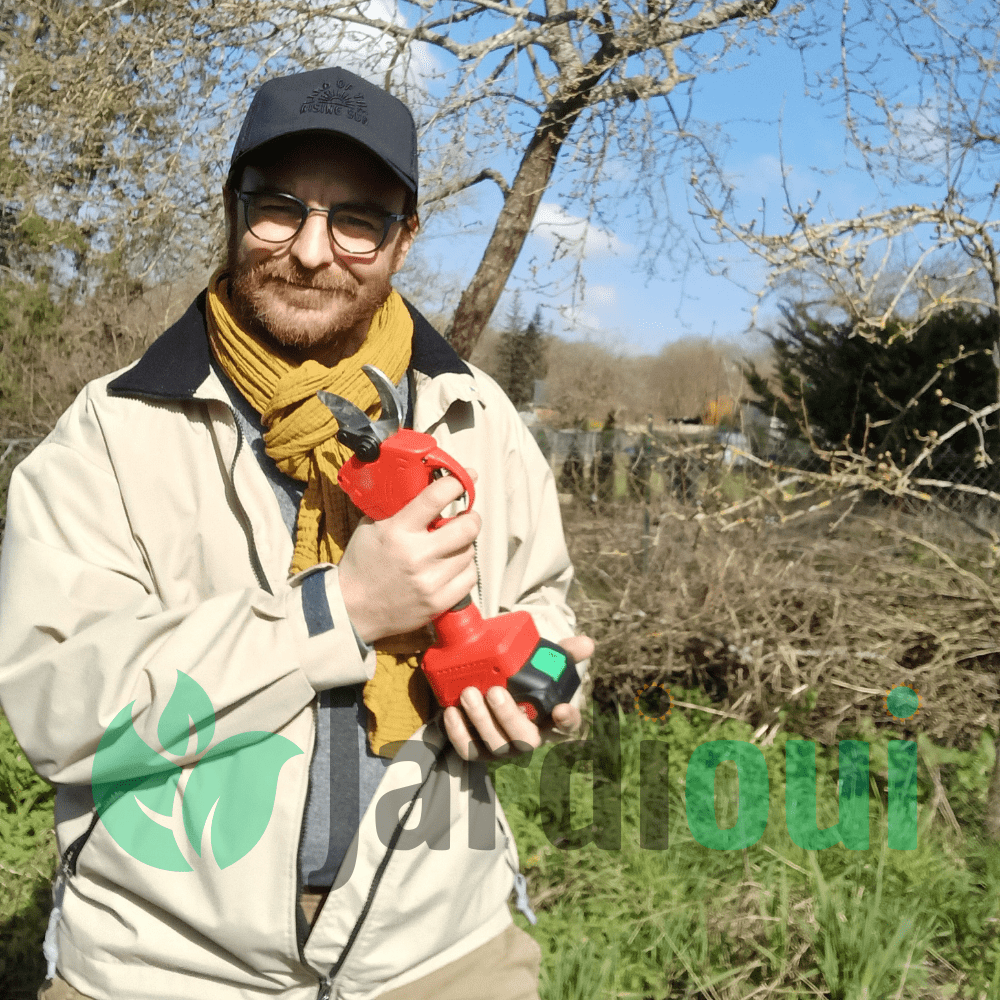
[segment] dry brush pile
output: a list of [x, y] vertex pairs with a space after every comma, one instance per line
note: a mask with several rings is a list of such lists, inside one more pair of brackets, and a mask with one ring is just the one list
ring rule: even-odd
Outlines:
[[851, 507], [833, 493], [826, 501], [799, 507], [797, 519], [763, 515], [737, 523], [697, 505], [665, 498], [652, 504], [649, 535], [645, 537], [642, 506], [619, 504], [598, 509], [575, 498], [562, 507], [577, 576], [573, 599], [581, 625], [599, 643], [593, 671], [595, 700], [632, 710], [637, 693], [649, 683], [702, 688], [711, 695], [717, 711], [749, 721], [761, 741], [770, 742], [782, 724], [804, 737], [830, 743], [860, 731], [865, 716], [878, 727], [901, 725], [887, 714], [882, 697], [895, 685], [906, 684], [920, 691], [922, 708], [903, 728], [911, 737], [919, 730], [939, 745], [969, 747], [1000, 718], [1000, 598], [992, 585], [996, 549], [957, 518], [925, 508], [891, 506], [879, 501]]

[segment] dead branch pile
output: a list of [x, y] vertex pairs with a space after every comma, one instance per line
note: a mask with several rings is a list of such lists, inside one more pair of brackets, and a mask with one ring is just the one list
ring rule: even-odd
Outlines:
[[[578, 578], [572, 597], [581, 628], [599, 643], [593, 669], [595, 701], [631, 710], [644, 684], [701, 687], [712, 696], [716, 711], [749, 721], [760, 739], [769, 743], [781, 727], [828, 744], [847, 737], [867, 715], [876, 725], [926, 734], [939, 744], [968, 747], [1000, 717], [1000, 602], [991, 584], [996, 548], [940, 509], [897, 510], [882, 502], [859, 504], [834, 497], [789, 520], [763, 516], [735, 524], [669, 497], [654, 503], [646, 536], [641, 505], [616, 504], [599, 510], [579, 500], [566, 500], [563, 511]], [[918, 715], [901, 724], [887, 713], [883, 699], [888, 690], [901, 683], [917, 689], [923, 701]]]

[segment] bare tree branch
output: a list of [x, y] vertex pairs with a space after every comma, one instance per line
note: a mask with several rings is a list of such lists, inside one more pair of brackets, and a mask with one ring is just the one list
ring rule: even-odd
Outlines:
[[473, 177], [461, 179], [436, 189], [433, 195], [423, 200], [425, 204], [444, 200], [485, 180], [492, 180], [500, 189], [505, 199], [510, 194], [510, 188], [505, 178], [497, 171], [489, 168], [485, 168]]

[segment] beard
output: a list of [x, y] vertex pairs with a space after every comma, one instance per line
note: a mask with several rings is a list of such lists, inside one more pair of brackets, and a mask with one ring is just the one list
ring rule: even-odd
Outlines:
[[364, 339], [372, 318], [391, 293], [391, 275], [361, 283], [346, 269], [325, 269], [321, 272], [305, 270], [294, 258], [271, 259], [256, 263], [238, 260], [239, 255], [231, 247], [228, 279], [230, 304], [236, 319], [249, 331], [279, 346], [296, 350], [332, 347], [338, 343], [356, 349]]

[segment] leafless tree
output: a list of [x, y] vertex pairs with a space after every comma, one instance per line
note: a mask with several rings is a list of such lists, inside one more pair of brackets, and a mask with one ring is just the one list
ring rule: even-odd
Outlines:
[[706, 338], [689, 337], [667, 344], [653, 361], [645, 366], [650, 395], [655, 402], [652, 409], [661, 416], [671, 419], [680, 419], [701, 416], [706, 413], [712, 400], [728, 399], [735, 403], [744, 395], [742, 375], [736, 362], [737, 352], [735, 343], [716, 342]]
[[[490, 318], [524, 244], [544, 195], [556, 179], [557, 162], [564, 157], [565, 198], [581, 207], [588, 224], [601, 225], [608, 211], [606, 181], [616, 170], [631, 196], [644, 191], [652, 199], [638, 209], [637, 229], [645, 235], [651, 261], [666, 246], [664, 176], [676, 169], [681, 150], [694, 148], [700, 140], [671, 101], [672, 94], [701, 75], [730, 65], [732, 49], [748, 50], [763, 34], [779, 31], [779, 18], [795, 17], [800, 5], [787, 4], [775, 14], [779, 0], [680, 0], [637, 4], [621, 0], [549, 0], [532, 6], [511, 0], [443, 3], [419, 0], [399, 4], [404, 17], [375, 17], [369, 0], [323, 8], [331, 19], [395, 40], [401, 58], [420, 46], [433, 51], [445, 73], [446, 95], [435, 100], [424, 122], [425, 133], [446, 141], [454, 156], [425, 200], [428, 204], [487, 180], [498, 185], [504, 202], [475, 276], [462, 294], [448, 333], [452, 343], [466, 357]], [[513, 166], [512, 180], [501, 169], [508, 160]]]
[[[880, 194], [873, 205], [841, 218], [822, 217], [823, 192], [802, 204], [792, 198], [787, 181], [780, 223], [772, 207], [741, 217], [733, 190], [724, 199], [701, 183], [698, 196], [718, 239], [738, 243], [765, 262], [769, 280], [760, 297], [795, 282], [805, 301], [821, 301], [852, 324], [858, 335], [874, 339], [894, 318], [905, 320], [900, 336], [917, 331], [933, 314], [959, 306], [1000, 317], [1000, 263], [996, 245], [1000, 228], [1000, 184], [996, 175], [1000, 150], [1000, 26], [991, 0], [908, 0], [904, 3], [842, 0], [831, 28], [840, 35], [839, 56], [833, 65], [817, 66], [814, 51], [808, 60], [807, 88], [837, 108], [848, 138], [851, 161], [872, 181]], [[944, 406], [954, 407], [956, 426], [944, 434], [928, 433], [919, 454], [899, 466], [888, 456], [873, 457], [844, 450], [825, 453], [842, 479], [900, 495], [919, 495], [926, 489], [970, 490], [1000, 499], [991, 491], [936, 480], [929, 472], [930, 458], [953, 435], [971, 425], [981, 436], [995, 426], [1000, 403], [974, 410], [961, 401], [944, 398], [932, 377], [917, 395], [936, 391]], [[985, 827], [992, 838], [1000, 841], [1000, 753], [989, 793]], [[819, 3], [811, 10], [821, 19], [835, 8]], [[995, 461], [983, 444], [979, 452], [984, 465]], [[900, 187], [908, 192], [905, 201], [895, 195]]]
[[[794, 200], [786, 183], [781, 216], [769, 206], [770, 229], [761, 206], [748, 218], [737, 213], [733, 188], [722, 202], [704, 186], [699, 189], [702, 204], [720, 239], [740, 242], [767, 265], [767, 286], [759, 291], [762, 297], [793, 280], [804, 293], [837, 305], [863, 334], [884, 329], [892, 316], [905, 316], [913, 332], [933, 313], [959, 305], [1000, 314], [1000, 265], [995, 244], [1000, 223], [999, 186], [996, 173], [1000, 143], [1000, 32], [994, 5], [988, 1], [912, 0], [902, 4], [860, 0], [844, 0], [838, 11], [840, 45], [839, 59], [832, 65], [818, 66], [813, 52], [804, 85], [828, 104], [836, 100], [852, 153], [853, 168], [866, 174], [879, 192], [878, 203], [841, 218], [822, 217], [823, 191], [804, 204]], [[812, 9], [817, 18], [831, 12], [833, 5], [819, 4]], [[895, 191], [904, 186], [910, 198], [894, 201]]]
[[608, 412], [618, 412], [627, 394], [625, 390], [625, 367], [620, 351], [610, 344], [602, 344], [594, 341], [570, 342], [550, 337], [547, 346], [548, 375], [546, 381], [546, 407], [554, 410], [560, 423], [566, 426], [578, 426], [582, 421], [603, 420]]

